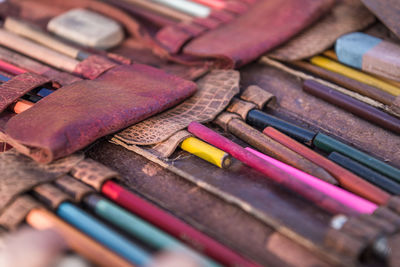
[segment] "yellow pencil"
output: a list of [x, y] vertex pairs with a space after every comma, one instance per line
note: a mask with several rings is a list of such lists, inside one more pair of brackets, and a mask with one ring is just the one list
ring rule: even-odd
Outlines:
[[182, 149], [203, 159], [221, 168], [225, 168], [229, 167], [231, 163], [231, 159], [230, 155], [223, 151], [213, 146], [194, 137], [189, 137], [182, 142], [180, 146]]
[[[383, 81], [399, 88], [400, 88], [400, 82], [388, 79], [388, 78], [381, 77], [377, 75], [371, 74], [370, 75], [372, 76]], [[328, 50], [324, 52], [323, 55], [335, 61], [336, 62], [338, 62], [338, 59], [336, 54], [335, 51], [331, 50]]]
[[351, 68], [329, 59], [321, 56], [315, 56], [310, 59], [311, 63], [320, 67], [340, 74], [350, 78], [377, 88], [396, 96], [400, 95], [400, 88], [391, 84], [390, 84], [372, 76]]

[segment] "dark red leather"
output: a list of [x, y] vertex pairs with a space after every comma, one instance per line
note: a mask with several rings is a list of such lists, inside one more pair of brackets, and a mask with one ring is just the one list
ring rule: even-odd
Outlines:
[[[214, 10], [208, 18], [197, 18], [187, 23], [191, 26], [197, 28], [201, 26], [203, 30], [191, 31], [182, 27], [182, 23], [175, 23], [171, 21], [160, 24], [160, 20], [139, 11], [132, 6], [126, 10], [143, 21], [141, 25], [157, 43], [152, 44], [155, 53], [165, 56], [166, 51], [173, 58], [178, 55], [189, 55], [199, 57], [203, 59], [216, 59], [214, 66], [225, 68], [239, 67], [251, 61], [286, 41], [309, 25], [329, 10], [334, 3], [334, 0], [323, 0], [319, 1], [307, 0], [261, 0], [257, 1], [241, 1], [239, 6], [237, 1], [235, 6], [229, 4], [225, 10]], [[129, 3], [113, 0], [107, 0], [112, 4], [126, 8]]]
[[12, 78], [8, 81], [1, 84], [0, 87], [0, 113], [4, 111], [7, 107], [17, 101], [17, 100], [28, 92], [40, 86], [50, 83], [50, 80], [40, 75], [33, 73], [23, 73]]
[[252, 5], [249, 10], [230, 23], [225, 24], [214, 30], [208, 32], [191, 41], [183, 50], [185, 54], [203, 57], [219, 59], [219, 66], [224, 67], [238, 67], [250, 62], [268, 51], [286, 41], [309, 25], [323, 14], [330, 8], [334, 1], [330, 0], [315, 1], [311, 0], [268, 0], [264, 1], [259, 1]]
[[180, 102], [194, 93], [197, 86], [192, 82], [167, 74], [161, 70], [140, 64], [123, 65], [112, 68], [94, 80], [85, 80], [68, 85], [59, 89], [36, 104], [30, 109], [13, 117], [7, 122], [5, 132], [11, 140], [29, 148], [28, 152], [22, 148], [21, 152], [27, 154], [39, 162], [47, 163], [53, 160], [70, 154], [86, 146], [101, 137], [115, 132], [173, 106]]

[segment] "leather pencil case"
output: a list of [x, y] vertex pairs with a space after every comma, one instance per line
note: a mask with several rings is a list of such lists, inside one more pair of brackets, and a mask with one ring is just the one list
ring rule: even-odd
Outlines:
[[[135, 51], [139, 45], [151, 55], [146, 59], [157, 57], [162, 59], [191, 65], [226, 68], [240, 67], [288, 40], [322, 16], [334, 4], [333, 0], [314, 1], [308, 0], [295, 1], [291, 0], [277, 1], [227, 1], [233, 3], [222, 10], [212, 10], [209, 16], [185, 21], [165, 22], [159, 14], [144, 12], [126, 1], [109, 1], [114, 7], [102, 2], [92, 1], [50, 1], [46, 0], [34, 1], [10, 1], [14, 9], [19, 10], [17, 17], [37, 23], [44, 27], [51, 18], [73, 8], [86, 8], [104, 15], [118, 22], [124, 26], [127, 36], [124, 42], [110, 51], [132, 58], [131, 51]], [[127, 16], [121, 9], [130, 13], [131, 17]], [[37, 11], [29, 13], [32, 9]], [[7, 15], [4, 11], [2, 15]]]
[[239, 67], [250, 62], [271, 49], [283, 43], [315, 21], [327, 11], [334, 2], [329, 0], [319, 1], [294, 1], [290, 0], [280, 1], [227, 1], [225, 8], [211, 11], [207, 17], [198, 17], [188, 20], [171, 22], [161, 15], [152, 12], [144, 11], [137, 6], [124, 1], [109, 0], [109, 2], [131, 12], [137, 18], [142, 21], [141, 27], [146, 29], [146, 37], [150, 36], [153, 41], [153, 50], [162, 56], [169, 56], [185, 62], [192, 62], [208, 60], [215, 66], [222, 68], [228, 68]]
[[[154, 51], [153, 46], [154, 42], [146, 32], [141, 29], [142, 24], [137, 19], [116, 6], [103, 2], [91, 0], [54, 1], [46, 0], [42, 0], [34, 1], [30, 0], [16, 1], [12, 0], [5, 3], [0, 3], [0, 16], [4, 19], [11, 17], [21, 20], [46, 32], [47, 25], [52, 18], [74, 9], [81, 8], [104, 16], [116, 22], [121, 25], [124, 31], [125, 37], [121, 44], [107, 50], [103, 50], [84, 47], [65, 39], [61, 41], [82, 51], [100, 55], [107, 57], [114, 61], [126, 63], [131, 60], [140, 63], [160, 68], [171, 74], [179, 76], [186, 79], [196, 79], [208, 71], [209, 67], [204, 65], [183, 65], [178, 62], [169, 61], [169, 58], [162, 57]], [[28, 65], [36, 70], [38, 66], [20, 58], [7, 51], [0, 49], [0, 59], [7, 61], [12, 60], [12, 64], [24, 66]], [[73, 79], [66, 77], [60, 77], [42, 66], [39, 71], [45, 76], [53, 78], [63, 84], [70, 83]]]
[[[161, 70], [141, 64], [134, 64], [130, 65], [116, 65], [103, 73], [93, 80], [82, 80], [60, 88], [50, 95], [42, 99], [29, 109], [19, 114], [6, 118], [2, 124], [3, 130], [1, 138], [21, 152], [42, 163], [47, 163], [70, 154], [88, 145], [99, 138], [127, 127], [177, 104], [194, 93], [197, 87], [194, 83], [168, 74]], [[29, 90], [49, 81], [38, 75], [26, 73], [17, 76], [1, 85], [1, 106], [5, 108]]]

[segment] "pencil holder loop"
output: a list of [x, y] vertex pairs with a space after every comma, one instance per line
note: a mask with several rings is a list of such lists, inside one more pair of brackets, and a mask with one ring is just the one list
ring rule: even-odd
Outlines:
[[48, 85], [53, 85], [52, 81], [45, 77], [34, 73], [27, 72], [27, 73], [20, 74], [14, 77], [0, 85], [0, 113], [4, 111], [7, 107], [17, 101], [21, 97], [30, 91], [36, 88]]

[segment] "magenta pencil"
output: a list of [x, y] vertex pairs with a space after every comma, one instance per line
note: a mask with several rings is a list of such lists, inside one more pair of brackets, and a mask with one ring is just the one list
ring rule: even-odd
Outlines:
[[360, 213], [371, 214], [377, 209], [377, 205], [371, 202], [353, 194], [340, 188], [330, 184], [315, 177], [293, 167], [268, 156], [262, 153], [251, 148], [244, 148], [249, 151], [264, 160], [286, 171], [296, 177], [300, 180], [307, 184], [311, 187], [335, 199], [339, 202]]
[[340, 213], [357, 215], [359, 212], [347, 206], [333, 198], [309, 186], [308, 184], [274, 165], [258, 157], [237, 144], [204, 126], [196, 122], [192, 122], [188, 127], [188, 131], [195, 135], [197, 137], [223, 150], [242, 162], [265, 175], [274, 181], [286, 187], [302, 196], [324, 209], [334, 214]]

